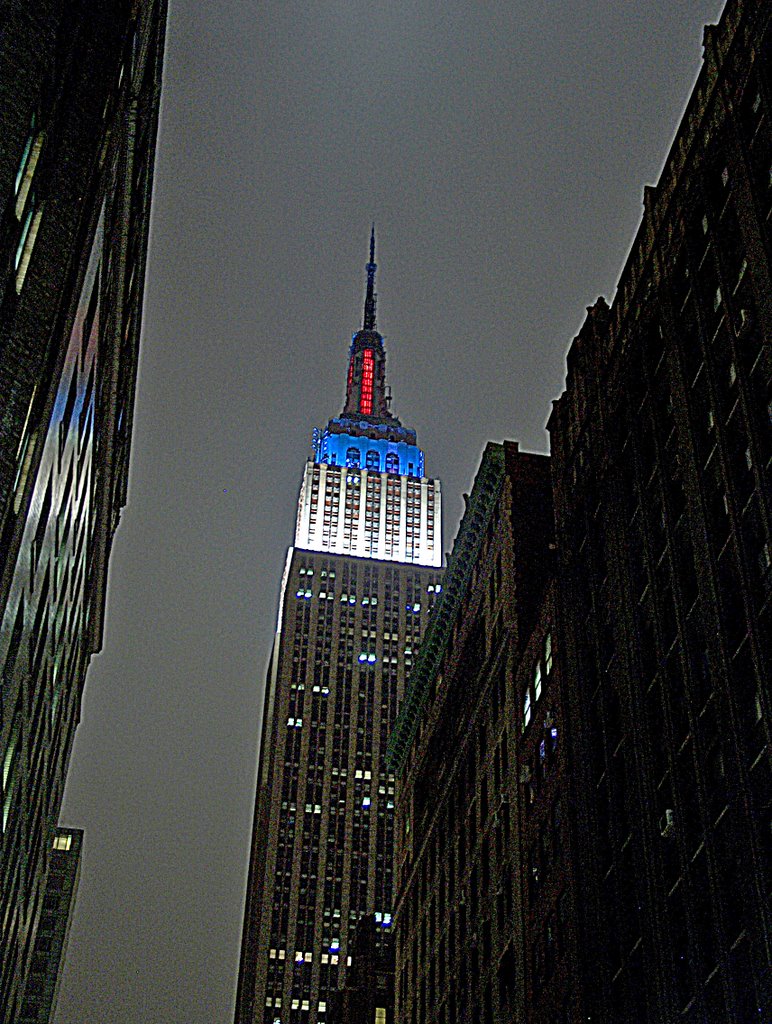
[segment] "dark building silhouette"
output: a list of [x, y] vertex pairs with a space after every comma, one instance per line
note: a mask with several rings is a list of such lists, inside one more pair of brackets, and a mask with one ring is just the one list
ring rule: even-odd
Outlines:
[[83, 836], [82, 830], [57, 828], [54, 836], [43, 900], [43, 909], [37, 932], [31, 966], [28, 974], [21, 1014], [18, 1019], [21, 1024], [53, 1024], [54, 1016], [74, 905], [79, 882]]
[[718, 25], [705, 29], [704, 64], [658, 185], [645, 191], [644, 216], [611, 308], [599, 299], [569, 351], [567, 388], [549, 419], [560, 569], [558, 581], [570, 705], [569, 728], [577, 826], [577, 852], [587, 1011], [594, 1021], [717, 1021], [738, 1024], [772, 1019], [770, 956], [770, 690], [772, 547], [770, 532], [772, 278], [772, 8], [767, 4], [729, 2]]
[[288, 554], [281, 590], [278, 627], [266, 683], [252, 851], [247, 891], [236, 1012], [239, 1024], [324, 1021], [347, 966], [354, 968], [352, 942], [360, 917], [374, 915], [386, 931], [392, 926], [394, 778], [385, 765], [386, 745], [435, 596], [441, 592], [441, 515], [439, 482], [424, 477], [424, 458], [413, 431], [403, 427], [390, 410], [383, 340], [375, 328], [374, 234], [371, 239], [363, 326], [351, 343], [344, 412], [315, 434], [313, 457], [306, 462], [299, 498], [294, 546]]
[[549, 458], [520, 452], [514, 443], [487, 446], [447, 567], [443, 589], [410, 680], [408, 693], [390, 744], [391, 763], [397, 773], [396, 1019], [400, 1021], [579, 1021], [574, 892], [571, 864], [562, 701], [552, 569], [554, 557]]
[[0, 180], [2, 187], [0, 250], [0, 757], [2, 763], [0, 837], [0, 1022], [17, 1021], [41, 915], [63, 789], [89, 659], [101, 647], [108, 557], [126, 492], [166, 11], [166, 2], [35, 2], [2, 4], [0, 48]]
[[[391, 763], [397, 775], [396, 1018], [408, 1024], [460, 1021], [737, 1024], [772, 1020], [770, 904], [770, 659], [772, 383], [772, 7], [730, 0], [718, 25], [706, 28], [704, 64], [657, 186], [645, 189], [643, 218], [611, 307], [599, 298], [569, 350], [567, 384], [550, 417], [552, 494], [543, 494], [541, 522], [514, 532], [492, 509], [508, 475], [494, 446], [487, 448], [446, 574], [444, 594], [430, 624], [390, 743]], [[507, 636], [496, 636], [497, 550], [508, 553], [501, 572]], [[520, 587], [519, 552], [535, 546], [528, 578], [535, 602]], [[533, 497], [513, 489], [510, 506], [532, 515]], [[504, 795], [495, 786], [505, 749], [509, 771]], [[522, 630], [516, 628], [520, 608], [531, 609]], [[495, 676], [496, 643], [503, 673]]]

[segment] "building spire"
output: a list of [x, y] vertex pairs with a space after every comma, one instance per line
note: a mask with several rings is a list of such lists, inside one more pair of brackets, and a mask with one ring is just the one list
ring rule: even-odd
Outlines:
[[375, 262], [375, 229], [373, 223], [371, 228], [370, 245], [370, 255], [369, 262], [366, 266], [367, 276], [367, 286], [364, 310], [363, 330], [375, 330], [376, 324], [376, 295], [374, 289], [374, 279], [377, 266]]

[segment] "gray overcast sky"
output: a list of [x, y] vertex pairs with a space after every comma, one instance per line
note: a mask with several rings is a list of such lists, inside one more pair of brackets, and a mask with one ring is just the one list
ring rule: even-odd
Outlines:
[[263, 676], [274, 624], [284, 552], [292, 537], [297, 490], [312, 431], [341, 410], [348, 342], [361, 321], [369, 224], [375, 218], [378, 237], [378, 324], [385, 337], [396, 413], [418, 432], [430, 474], [442, 479], [448, 549], [485, 440], [511, 438], [544, 452], [550, 403], [563, 389], [565, 352], [590, 302], [613, 291], [640, 217], [642, 186], [656, 180], [701, 62], [702, 26], [720, 15], [720, 0], [472, 2], [453, 0], [202, 2], [171, 0], [129, 499], [112, 557], [105, 648], [90, 669], [62, 821], [86, 829], [82, 881], [56, 1024], [226, 1024], [232, 1017], [254, 789]]

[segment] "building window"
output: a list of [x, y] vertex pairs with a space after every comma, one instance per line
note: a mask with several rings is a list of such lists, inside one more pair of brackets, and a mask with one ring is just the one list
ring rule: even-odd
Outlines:
[[399, 474], [399, 456], [395, 453], [389, 453], [386, 456], [385, 465], [386, 473]]
[[542, 671], [541, 660], [537, 660], [534, 671], [534, 702], [537, 702], [540, 698], [542, 690]]
[[531, 718], [531, 693], [530, 686], [527, 686], [525, 690], [523, 705], [523, 710], [522, 729], [525, 730], [529, 723]]
[[380, 458], [379, 454], [376, 450], [370, 449], [366, 454], [366, 468], [369, 470], [380, 470]]
[[31, 195], [29, 203], [29, 208], [23, 223], [22, 229], [15, 256], [16, 284], [16, 290], [17, 294], [21, 292], [36, 240], [43, 211], [41, 206], [36, 208], [35, 196]]
[[356, 448], [352, 447], [347, 450], [346, 457], [346, 466], [349, 468], [360, 468], [360, 451]]
[[[39, 134], [33, 141], [33, 134], [30, 133], [17, 173], [15, 181], [15, 211], [16, 219], [21, 221], [36, 169], [43, 143], [43, 135]], [[34, 117], [33, 119], [32, 129], [34, 133]]]
[[53, 850], [68, 851], [71, 849], [72, 835], [61, 835], [55, 837], [53, 841]]
[[544, 653], [545, 675], [550, 676], [552, 672], [553, 662], [552, 643], [551, 632], [547, 632], [544, 643]]

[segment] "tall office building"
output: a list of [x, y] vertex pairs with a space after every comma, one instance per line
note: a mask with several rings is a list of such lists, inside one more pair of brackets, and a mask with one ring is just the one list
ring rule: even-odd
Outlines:
[[376, 329], [374, 233], [371, 238], [363, 325], [351, 342], [343, 413], [314, 434], [313, 455], [305, 466], [298, 505], [295, 544], [289, 551], [281, 587], [279, 621], [266, 684], [252, 852], [248, 883], [236, 1015], [239, 1024], [324, 1021], [331, 994], [337, 990], [351, 955], [350, 944], [360, 918], [372, 914], [384, 930], [391, 926], [394, 782], [385, 765], [386, 746], [409, 671], [436, 594], [441, 591], [441, 500], [439, 482], [424, 477], [424, 458], [413, 431], [403, 427], [390, 410], [383, 339]]
[[52, 857], [58, 817], [88, 663], [102, 643], [107, 568], [112, 539], [126, 495], [166, 11], [165, 0], [36, 1], [3, 3], [0, 63], [0, 186], [0, 593], [0, 920], [0, 1022], [19, 1021]]

